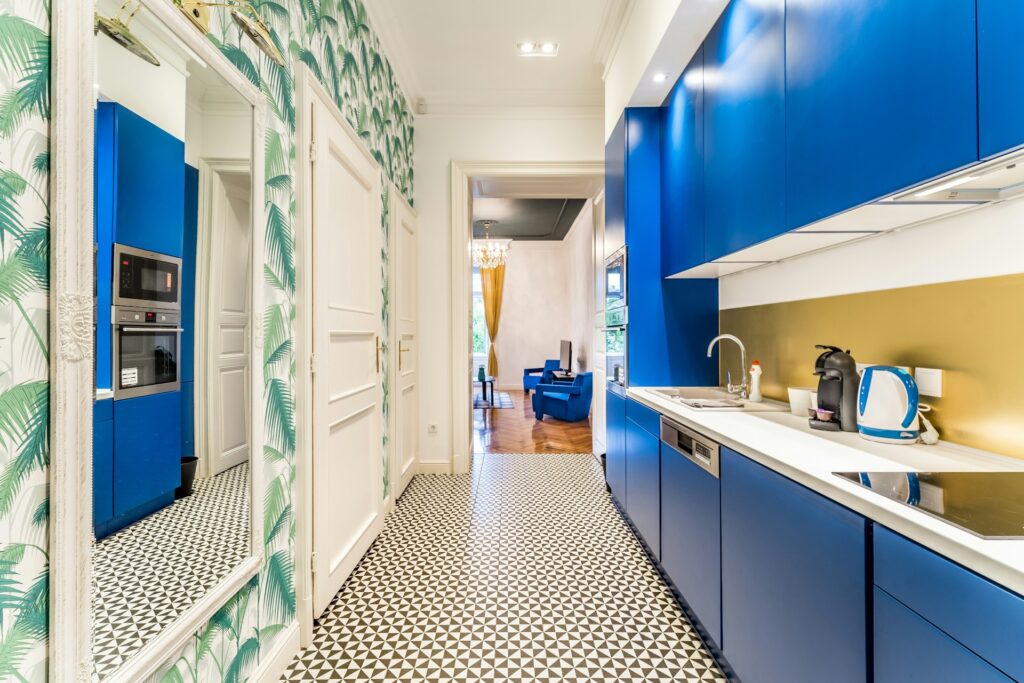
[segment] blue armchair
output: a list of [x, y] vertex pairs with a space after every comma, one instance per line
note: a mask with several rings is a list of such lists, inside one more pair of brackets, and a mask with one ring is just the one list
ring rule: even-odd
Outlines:
[[523, 389], [527, 394], [539, 384], [544, 383], [552, 383], [552, 372], [559, 370], [560, 360], [546, 360], [543, 368], [526, 368], [523, 372]]
[[589, 415], [593, 391], [591, 371], [577, 374], [572, 384], [538, 384], [535, 388], [535, 392], [532, 398], [532, 403], [535, 414], [537, 420], [542, 420], [545, 414], [564, 421], [574, 422], [586, 419]]

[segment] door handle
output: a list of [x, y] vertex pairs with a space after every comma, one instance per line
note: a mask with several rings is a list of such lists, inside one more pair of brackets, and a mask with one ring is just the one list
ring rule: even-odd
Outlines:
[[120, 332], [133, 333], [150, 333], [173, 332], [184, 332], [184, 328], [173, 328], [152, 326], [154, 327], [119, 327]]
[[381, 356], [382, 346], [379, 335], [375, 337], [375, 363], [376, 373], [380, 374], [381, 368]]
[[403, 358], [402, 354], [411, 350], [407, 348], [403, 348], [401, 342], [399, 342], [399, 371], [401, 371], [403, 366]]

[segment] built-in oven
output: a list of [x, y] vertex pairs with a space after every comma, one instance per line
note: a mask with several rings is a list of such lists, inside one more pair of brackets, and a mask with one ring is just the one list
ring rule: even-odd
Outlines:
[[164, 309], [181, 310], [180, 291], [181, 259], [176, 257], [118, 244], [114, 244], [114, 270], [112, 303], [116, 306], [131, 306], [149, 309]]
[[178, 390], [180, 386], [180, 362], [181, 338], [180, 315], [178, 311], [120, 306], [114, 308], [113, 325], [113, 387], [115, 400], [131, 398]]
[[627, 293], [626, 248], [622, 247], [605, 260], [605, 285], [606, 299], [604, 332], [605, 336], [606, 380], [624, 387], [628, 384], [627, 367], [627, 330], [628, 318]]

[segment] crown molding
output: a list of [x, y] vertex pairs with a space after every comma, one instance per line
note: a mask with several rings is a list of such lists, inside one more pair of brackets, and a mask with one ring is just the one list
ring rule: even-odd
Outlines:
[[412, 57], [398, 27], [395, 8], [392, 2], [364, 2], [370, 23], [378, 38], [381, 48], [392, 68], [399, 86], [406, 98], [411, 112], [414, 116], [418, 113], [422, 87], [414, 67], [415, 61]]
[[425, 112], [418, 115], [416, 120], [449, 119], [494, 119], [517, 120], [603, 120], [603, 106], [509, 106], [458, 104], [437, 104], [427, 101], [425, 105]]
[[621, 40], [622, 33], [635, 4], [635, 0], [607, 0], [602, 14], [602, 18], [592, 52], [593, 62], [602, 66], [605, 72]]

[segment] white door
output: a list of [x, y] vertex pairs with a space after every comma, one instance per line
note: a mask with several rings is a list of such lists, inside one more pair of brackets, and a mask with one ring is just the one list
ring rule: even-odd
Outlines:
[[396, 500], [400, 496], [416, 471], [418, 421], [418, 353], [416, 284], [417, 278], [417, 217], [405, 201], [396, 197], [393, 203], [392, 214], [394, 218], [393, 233], [395, 237], [395, 288], [396, 292], [395, 317], [398, 371], [397, 375], [395, 403], [395, 461], [393, 469]]
[[313, 259], [313, 529], [314, 611], [321, 614], [379, 532], [383, 521], [381, 366], [380, 348], [382, 291], [379, 171], [335, 115], [333, 105], [325, 105], [317, 96], [313, 103], [312, 197]]
[[199, 337], [204, 357], [198, 366], [201, 370], [196, 394], [197, 424], [201, 426], [199, 441], [206, 475], [214, 476], [249, 459], [249, 342], [251, 265], [250, 261], [251, 187], [249, 175], [204, 167], [209, 170], [208, 186], [209, 214], [199, 241], [198, 261], [201, 265], [197, 292], [206, 293], [197, 309], [203, 312]]

